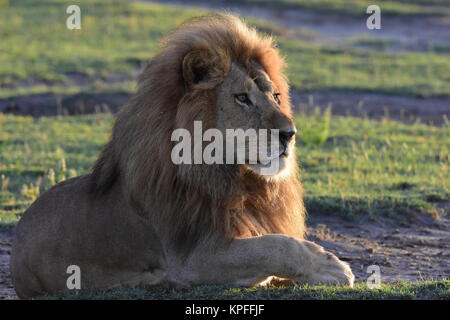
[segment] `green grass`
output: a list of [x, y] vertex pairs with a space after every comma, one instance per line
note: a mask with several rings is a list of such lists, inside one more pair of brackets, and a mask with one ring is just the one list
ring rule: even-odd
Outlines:
[[[299, 132], [297, 147], [297, 154], [302, 170], [302, 179], [306, 192], [306, 205], [309, 212], [321, 212], [333, 214], [341, 214], [350, 218], [371, 217], [376, 220], [381, 216], [392, 218], [400, 217], [412, 211], [427, 212], [433, 215], [441, 214], [435, 205], [441, 201], [448, 201], [449, 195], [450, 178], [448, 173], [450, 138], [450, 128], [428, 126], [420, 124], [406, 125], [384, 119], [382, 122], [365, 119], [357, 119], [350, 117], [332, 118], [329, 129], [323, 128], [327, 116], [316, 116], [297, 116], [296, 121]], [[328, 130], [328, 138], [320, 145], [308, 144], [300, 137], [315, 135], [309, 131], [317, 128], [321, 131]], [[324, 140], [322, 136], [319, 142]], [[305, 135], [302, 130], [306, 130]]]
[[300, 91], [318, 91], [377, 92], [391, 94], [427, 97], [434, 96], [450, 96], [450, 84], [448, 76], [450, 69], [450, 59], [448, 55], [430, 53], [405, 52], [401, 53], [388, 53], [381, 51], [360, 51], [349, 48], [335, 48], [279, 39], [280, 48], [287, 57], [289, 65], [289, 78], [293, 87]]
[[232, 288], [224, 286], [200, 286], [187, 289], [149, 288], [142, 287], [134, 288], [118, 288], [106, 290], [84, 290], [69, 292], [56, 296], [45, 296], [38, 299], [105, 299], [109, 300], [122, 299], [144, 299], [148, 300], [161, 299], [169, 299], [173, 300], [188, 299], [198, 300], [207, 299], [224, 299], [231, 300], [235, 299], [256, 300], [274, 299], [295, 300], [307, 299], [320, 300], [337, 299], [341, 300], [406, 299], [433, 299], [446, 300], [450, 299], [450, 281], [445, 279], [437, 281], [400, 282], [393, 284], [382, 284], [380, 289], [369, 289], [366, 284], [358, 284], [354, 288], [330, 286], [313, 286], [303, 285], [292, 287], [265, 287], [243, 288]]
[[[61, 0], [6, 1], [0, 11], [0, 36], [2, 43], [0, 50], [0, 97], [29, 94], [39, 92], [53, 92], [60, 93], [87, 89], [82, 87], [64, 88], [73, 85], [68, 78], [69, 73], [84, 74], [97, 81], [97, 87], [111, 87], [108, 83], [102, 83], [102, 79], [116, 72], [132, 72], [144, 64], [156, 52], [158, 39], [187, 19], [207, 11], [189, 10], [177, 7], [152, 4], [121, 2], [110, 0], [79, 1], [82, 14], [82, 30], [68, 30], [65, 25], [67, 17], [65, 10], [67, 3]], [[357, 91], [422, 96], [450, 96], [450, 59], [444, 47], [426, 53], [390, 53], [371, 51], [361, 51], [354, 48], [323, 46], [300, 41], [287, 36], [282, 28], [264, 20], [249, 20], [264, 32], [277, 34], [279, 46], [289, 63], [288, 73], [292, 87], [300, 91]], [[19, 85], [23, 79], [34, 80], [36, 84], [26, 87]]]
[[[316, 114], [295, 117], [299, 132], [297, 140], [297, 153], [302, 173], [302, 179], [306, 193], [306, 203], [308, 211], [342, 216], [351, 219], [369, 218], [376, 219], [400, 220], [410, 212], [423, 212], [436, 216], [444, 213], [437, 204], [449, 200], [450, 127], [434, 127], [421, 124], [407, 125], [387, 120], [379, 121], [346, 117], [332, 117]], [[113, 122], [113, 116], [108, 114], [80, 116], [64, 116], [53, 118], [33, 118], [0, 114], [0, 222], [4, 225], [15, 223], [22, 211], [44, 190], [55, 183], [72, 176], [87, 173], [108, 136]]]
[[106, 140], [112, 125], [112, 115], [101, 115], [81, 117], [46, 118], [36, 119], [25, 117], [7, 116], [0, 114], [0, 225], [6, 226], [16, 222], [19, 214], [37, 197], [39, 193], [55, 183], [70, 177], [86, 173]]
[[51, 86], [44, 84], [40, 84], [29, 87], [17, 87], [13, 89], [4, 90], [0, 91], [0, 99], [5, 99], [11, 97], [46, 94], [50, 94], [56, 97], [67, 96], [72, 96], [78, 94], [95, 95], [119, 93], [124, 93], [131, 94], [135, 92], [136, 86], [136, 81], [126, 81], [118, 83], [107, 83], [100, 81], [96, 81], [85, 85], [69, 85], [71, 86], [59, 85]]
[[[357, 46], [369, 48], [382, 51], [385, 50], [390, 47], [400, 47], [401, 45], [401, 41], [392, 39], [380, 38], [373, 38], [365, 36], [356, 36], [352, 38], [354, 39], [350, 42], [354, 45], [352, 46]], [[435, 47], [434, 50], [438, 50], [439, 47]]]
[[129, 71], [150, 57], [155, 52], [157, 41], [169, 30], [174, 28], [184, 20], [195, 15], [194, 11], [184, 10], [156, 5], [149, 5], [137, 3], [126, 3], [118, 1], [80, 1], [82, 24], [82, 30], [67, 30], [66, 21], [68, 16], [65, 12], [68, 1], [56, 0], [40, 1], [30, 0], [28, 1], [12, 1], [0, 10], [0, 33], [2, 40], [1, 54], [2, 62], [0, 72], [3, 83], [19, 78], [30, 76], [49, 81], [65, 80], [64, 74], [70, 72], [83, 73], [89, 75], [98, 74], [104, 76], [113, 71]]

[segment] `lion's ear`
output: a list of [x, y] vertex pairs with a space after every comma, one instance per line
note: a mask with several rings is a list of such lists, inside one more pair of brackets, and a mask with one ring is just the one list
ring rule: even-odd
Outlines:
[[206, 89], [211, 88], [218, 84], [222, 80], [225, 73], [226, 72], [223, 60], [218, 57], [214, 57], [208, 50], [197, 50], [188, 53], [183, 59], [182, 68], [183, 78], [188, 88], [201, 88]]

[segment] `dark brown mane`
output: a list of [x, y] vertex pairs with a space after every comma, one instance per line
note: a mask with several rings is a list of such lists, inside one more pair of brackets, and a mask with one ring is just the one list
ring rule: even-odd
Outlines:
[[[270, 37], [261, 37], [254, 29], [250, 29], [239, 19], [233, 16], [216, 14], [195, 19], [184, 24], [164, 38], [159, 52], [149, 63], [139, 79], [139, 89], [129, 103], [119, 112], [110, 140], [103, 150], [92, 170], [92, 191], [97, 196], [108, 191], [113, 184], [121, 183], [126, 197], [137, 211], [154, 224], [161, 237], [165, 237], [178, 249], [186, 252], [205, 237], [223, 235], [227, 238], [256, 236], [271, 233], [281, 233], [302, 238], [304, 229], [304, 211], [301, 186], [298, 180], [297, 165], [293, 165], [289, 176], [279, 180], [270, 181], [243, 172], [238, 166], [224, 165], [213, 166], [203, 165], [175, 166], [170, 157], [173, 144], [170, 138], [174, 128], [191, 128], [194, 120], [201, 120], [212, 127], [215, 120], [215, 111], [209, 106], [214, 105], [216, 97], [215, 89], [229, 70], [232, 60], [250, 70], [253, 60], [260, 64], [281, 92], [283, 112], [290, 114], [288, 86], [282, 72], [283, 62]], [[195, 66], [200, 68], [204, 65], [213, 66], [212, 71], [204, 76], [208, 79], [197, 86], [187, 88], [182, 65], [185, 57], [193, 52]]]

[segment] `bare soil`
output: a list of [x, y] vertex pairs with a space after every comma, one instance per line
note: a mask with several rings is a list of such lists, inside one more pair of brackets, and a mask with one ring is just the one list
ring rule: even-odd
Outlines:
[[12, 230], [0, 230], [0, 300], [7, 299], [17, 299], [11, 280], [9, 268], [9, 264], [11, 249], [13, 235]]
[[[316, 107], [324, 109], [331, 105], [333, 115], [364, 117], [379, 119], [384, 117], [407, 123], [412, 123], [418, 120], [426, 124], [441, 125], [450, 119], [450, 100], [446, 98], [430, 98], [426, 99], [410, 97], [394, 96], [376, 93], [322, 92], [302, 93], [291, 89], [292, 104], [295, 112], [309, 112]], [[36, 117], [47, 116], [88, 114], [102, 112], [116, 112], [130, 100], [131, 93], [82, 93], [71, 95], [39, 94], [0, 99], [0, 113], [20, 115], [28, 115]]]
[[89, 114], [101, 112], [116, 112], [129, 101], [131, 95], [127, 93], [82, 93], [70, 95], [56, 95], [52, 93], [38, 94], [13, 97], [6, 99], [0, 99], [0, 113], [38, 117], [45, 116]]
[[326, 92], [300, 93], [295, 91], [291, 91], [291, 95], [295, 112], [308, 112], [317, 107], [323, 110], [331, 106], [333, 115], [364, 117], [375, 119], [387, 118], [406, 123], [411, 123], [418, 121], [428, 124], [437, 125], [448, 124], [450, 117], [450, 100], [447, 98], [429, 98], [425, 99], [419, 98], [372, 93], [331, 92]]
[[396, 224], [385, 222], [347, 222], [333, 217], [319, 216], [314, 218], [315, 222], [308, 229], [308, 238], [334, 253], [341, 259], [350, 263], [356, 278], [356, 282], [365, 282], [368, 277], [367, 268], [371, 265], [379, 265], [382, 283], [389, 283], [402, 280], [407, 281], [439, 279], [450, 277], [450, 220], [448, 216], [435, 220], [430, 216], [416, 214], [405, 219], [402, 223]]

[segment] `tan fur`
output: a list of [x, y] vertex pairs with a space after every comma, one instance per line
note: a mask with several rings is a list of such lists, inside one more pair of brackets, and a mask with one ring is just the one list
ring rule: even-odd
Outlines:
[[[52, 293], [66, 289], [67, 266], [74, 264], [81, 267], [83, 288], [107, 287], [125, 284], [130, 285], [168, 283], [179, 285], [203, 283], [257, 284], [272, 275], [310, 283], [353, 283], [353, 276], [348, 266], [316, 245], [303, 240], [304, 226], [304, 210], [296, 160], [293, 154], [286, 158], [284, 171], [275, 177], [261, 177], [246, 165], [174, 165], [170, 157], [172, 148], [171, 133], [178, 128], [192, 129], [194, 120], [202, 120], [205, 128], [250, 128], [265, 129], [293, 127], [287, 83], [282, 71], [284, 63], [270, 37], [262, 37], [236, 17], [229, 15], [212, 15], [189, 21], [163, 39], [160, 51], [150, 62], [140, 77], [138, 92], [119, 113], [109, 142], [102, 151], [90, 174], [61, 183], [43, 194], [25, 213], [17, 228], [11, 262], [12, 278], [19, 297], [31, 297], [48, 292]], [[255, 102], [255, 108], [246, 110], [233, 102], [229, 91], [237, 93], [239, 82]], [[277, 105], [271, 96], [275, 91], [280, 94], [281, 105]]]

